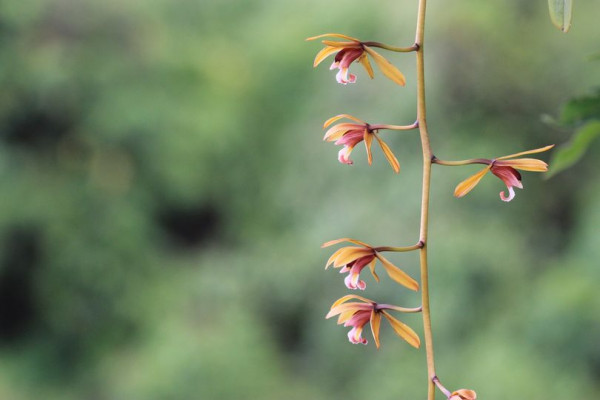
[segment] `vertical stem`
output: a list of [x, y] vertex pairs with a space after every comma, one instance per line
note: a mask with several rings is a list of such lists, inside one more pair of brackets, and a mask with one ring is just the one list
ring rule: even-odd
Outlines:
[[423, 176], [420, 233], [420, 241], [424, 244], [420, 251], [421, 288], [422, 294], [422, 311], [427, 365], [428, 371], [428, 400], [435, 400], [435, 385], [433, 379], [435, 375], [434, 357], [430, 310], [427, 254], [428, 246], [428, 224], [431, 164], [432, 155], [426, 121], [425, 83], [424, 72], [424, 36], [426, 5], [426, 0], [419, 0], [415, 43], [419, 46], [416, 54], [417, 60], [417, 110], [423, 157]]

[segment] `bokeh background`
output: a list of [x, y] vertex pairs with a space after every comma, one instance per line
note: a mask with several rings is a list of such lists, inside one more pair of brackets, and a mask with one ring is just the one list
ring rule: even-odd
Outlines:
[[[373, 82], [357, 67], [358, 84], [342, 87], [324, 65], [313, 71], [312, 60], [320, 46], [303, 38], [330, 31], [400, 45], [413, 44], [417, 1], [277, 0], [33, 0], [0, 2], [0, 399], [181, 400], [296, 399], [424, 399], [426, 384], [424, 353], [403, 343], [384, 324], [381, 349], [348, 344], [346, 330], [323, 318], [333, 300], [347, 293], [339, 274], [322, 268], [331, 251], [318, 248], [323, 241], [350, 236], [378, 245], [409, 245], [417, 240], [421, 169], [419, 141], [415, 133], [383, 133], [403, 166], [396, 176], [377, 149], [373, 167], [367, 167], [363, 148], [355, 149], [353, 168], [337, 163], [337, 147], [322, 141], [321, 122], [337, 113], [349, 113], [372, 122], [407, 124], [415, 119], [414, 55], [387, 54], [407, 76], [407, 86], [399, 89], [377, 73]], [[578, 165], [546, 181], [542, 174], [524, 173], [524, 189], [507, 205], [497, 197], [503, 183], [490, 175], [464, 199], [452, 198], [454, 185], [478, 169], [434, 167], [430, 242], [432, 306], [438, 373], [448, 388], [474, 387], [482, 399], [598, 398], [600, 387], [600, 239], [600, 186], [596, 144]], [[569, 140], [572, 130], [545, 124], [569, 98], [590, 93], [600, 82], [600, 62], [588, 58], [599, 51], [600, 2], [576, 2], [572, 32], [566, 35], [552, 27], [544, 0], [429, 1], [426, 65], [429, 122], [435, 155], [445, 159], [498, 156]], [[378, 284], [366, 275], [368, 297], [410, 307], [419, 305], [419, 297], [384, 280]], [[418, 277], [417, 254], [396, 254], [389, 257], [413, 276]], [[422, 335], [419, 315], [402, 317]]]

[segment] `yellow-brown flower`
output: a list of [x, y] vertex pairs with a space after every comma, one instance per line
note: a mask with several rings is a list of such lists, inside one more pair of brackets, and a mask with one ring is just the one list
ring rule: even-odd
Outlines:
[[512, 159], [521, 156], [543, 152], [550, 149], [555, 145], [550, 145], [545, 147], [514, 154], [493, 159], [482, 159], [477, 161], [477, 163], [488, 164], [485, 168], [458, 184], [453, 195], [459, 198], [464, 196], [470, 192], [489, 171], [490, 171], [504, 182], [510, 195], [506, 196], [504, 192], [500, 192], [500, 199], [506, 202], [510, 201], [514, 198], [515, 194], [513, 187], [523, 188], [521, 181], [521, 175], [517, 170], [531, 171], [536, 172], [543, 172], [547, 171], [548, 167], [547, 163], [537, 159], [530, 158]]
[[[367, 344], [367, 340], [361, 336], [364, 326], [369, 322], [371, 326], [371, 330], [377, 349], [380, 345], [379, 336], [381, 318], [381, 314], [387, 319], [397, 335], [414, 347], [419, 348], [420, 344], [420, 340], [418, 336], [412, 329], [395, 318], [385, 310], [394, 310], [402, 312], [420, 312], [422, 308], [411, 309], [385, 304], [378, 304], [370, 300], [360, 296], [352, 295], [348, 295], [339, 299], [332, 305], [330, 310], [326, 317], [327, 319], [337, 315], [339, 315], [337, 323], [353, 327], [348, 333], [349, 342], [356, 344], [360, 343]], [[356, 302], [346, 303], [352, 299], [356, 299], [361, 302]]]
[[354, 123], [339, 123], [329, 128], [325, 133], [324, 140], [331, 142], [335, 140], [335, 144], [345, 146], [338, 152], [338, 160], [342, 163], [352, 165], [353, 161], [349, 158], [354, 147], [363, 140], [365, 144], [368, 162], [371, 166], [373, 159], [371, 149], [373, 138], [377, 140], [386, 158], [396, 173], [400, 172], [400, 164], [390, 148], [382, 139], [380, 139], [377, 133], [379, 129], [390, 129], [388, 125], [370, 125], [363, 121], [357, 118], [347, 114], [341, 114], [328, 119], [324, 124], [324, 129], [328, 127], [335, 122], [344, 118], [354, 121]]
[[370, 270], [377, 282], [379, 278], [375, 271], [376, 260], [380, 261], [390, 278], [400, 284], [412, 290], [418, 291], [419, 285], [415, 280], [384, 257], [379, 252], [386, 248], [373, 247], [363, 242], [348, 238], [343, 238], [323, 243], [322, 248], [344, 242], [348, 242], [358, 245], [343, 247], [334, 252], [325, 265], [326, 270], [331, 264], [335, 268], [341, 268], [340, 273], [349, 273], [345, 280], [346, 286], [350, 289], [359, 289], [364, 290], [366, 287], [366, 283], [358, 278], [363, 268], [369, 266]]
[[322, 43], [326, 45], [317, 55], [314, 61], [314, 67], [318, 66], [322, 61], [332, 54], [336, 54], [335, 59], [330, 68], [339, 70], [336, 76], [337, 81], [342, 84], [353, 83], [357, 80], [355, 74], [349, 74], [349, 67], [352, 62], [356, 61], [362, 64], [372, 80], [374, 76], [374, 72], [367, 55], [371, 56], [384, 75], [401, 86], [405, 86], [405, 77], [401, 72], [386, 59], [374, 50], [364, 42], [352, 37], [340, 34], [333, 33], [329, 33], [307, 38], [306, 40], [315, 40], [321, 38], [329, 37], [343, 39], [344, 41], [323, 40]]

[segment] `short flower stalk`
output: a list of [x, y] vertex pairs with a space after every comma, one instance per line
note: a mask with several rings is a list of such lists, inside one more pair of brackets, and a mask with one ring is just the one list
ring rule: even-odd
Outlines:
[[[421, 340], [414, 330], [391, 314], [392, 311], [403, 313], [420, 313], [423, 325], [423, 338], [427, 368], [427, 400], [435, 400], [436, 388], [449, 400], [477, 400], [476, 392], [469, 389], [449, 390], [443, 386], [437, 376], [434, 357], [430, 301], [428, 249], [429, 206], [432, 165], [451, 166], [463, 166], [480, 163], [484, 168], [458, 184], [454, 192], [454, 197], [461, 198], [471, 192], [488, 172], [499, 178], [507, 188], [499, 194], [502, 201], [509, 202], [515, 197], [515, 188], [523, 189], [521, 171], [536, 172], [546, 172], [548, 166], [543, 160], [522, 157], [551, 150], [552, 145], [492, 159], [479, 158], [457, 161], [445, 161], [434, 156], [431, 147], [427, 125], [425, 96], [424, 35], [426, 0], [419, 0], [415, 44], [409, 47], [396, 47], [373, 41], [363, 41], [343, 34], [331, 33], [311, 37], [306, 40], [321, 39], [325, 47], [318, 52], [312, 65], [317, 66], [327, 58], [334, 55], [330, 69], [337, 70], [336, 81], [344, 85], [357, 82], [357, 76], [349, 72], [351, 64], [360, 63], [371, 79], [375, 77], [371, 62], [375, 63], [383, 75], [398, 85], [405, 86], [406, 79], [400, 70], [372, 48], [377, 48], [399, 53], [416, 53], [416, 92], [417, 118], [414, 123], [406, 125], [371, 124], [348, 114], [339, 114], [327, 120], [322, 127], [326, 130], [323, 140], [342, 146], [338, 153], [338, 162], [352, 166], [351, 154], [357, 145], [364, 142], [367, 161], [370, 166], [373, 162], [372, 145], [375, 140], [395, 173], [400, 173], [400, 163], [390, 147], [380, 136], [382, 131], [405, 131], [418, 130], [421, 141], [421, 149], [423, 160], [419, 239], [416, 244], [402, 247], [386, 246], [373, 246], [362, 241], [349, 238], [336, 239], [322, 244], [323, 248], [344, 244], [332, 253], [326, 263], [325, 270], [331, 266], [345, 275], [344, 284], [348, 289], [365, 291], [368, 285], [361, 277], [362, 271], [367, 267], [376, 282], [382, 281], [376, 271], [379, 264], [389, 280], [405, 289], [420, 293], [421, 305], [415, 308], [406, 308], [385, 303], [377, 303], [367, 298], [355, 295], [347, 295], [334, 302], [325, 318], [338, 317], [337, 323], [350, 328], [347, 339], [354, 344], [367, 344], [368, 340], [362, 334], [368, 325], [376, 347], [380, 347], [379, 333], [382, 317], [387, 320], [396, 334], [414, 348], [420, 348]], [[393, 264], [383, 253], [390, 252], [401, 253], [418, 251], [420, 275], [419, 281], [404, 270]]]

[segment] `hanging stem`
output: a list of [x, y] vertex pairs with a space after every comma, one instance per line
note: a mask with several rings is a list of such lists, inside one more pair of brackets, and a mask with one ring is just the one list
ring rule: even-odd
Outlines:
[[426, 356], [428, 372], [428, 400], [435, 400], [435, 385], [433, 379], [436, 375], [435, 370], [430, 308], [427, 253], [428, 245], [427, 239], [428, 235], [428, 224], [430, 189], [430, 181], [432, 154], [426, 120], [425, 84], [424, 69], [424, 35], [426, 8], [426, 0], [419, 0], [418, 13], [415, 42], [418, 48], [416, 52], [417, 64], [417, 112], [423, 155], [423, 172], [420, 235], [420, 240], [423, 244], [420, 253], [421, 286], [422, 298], [422, 310]]

